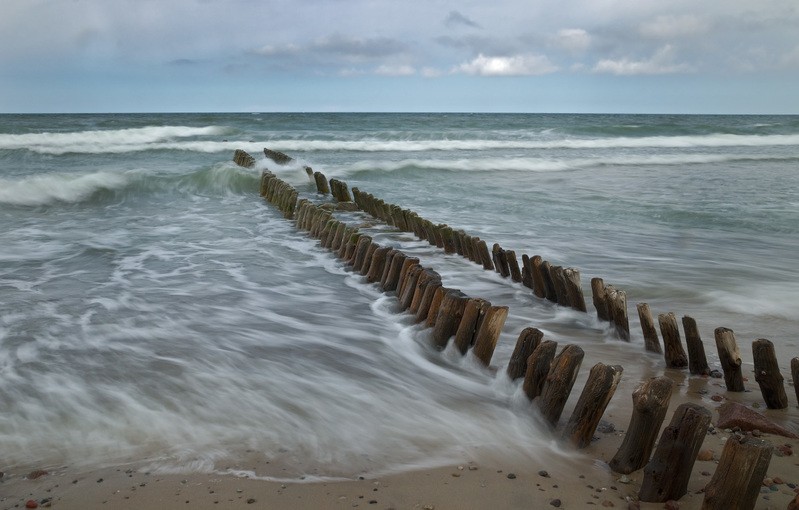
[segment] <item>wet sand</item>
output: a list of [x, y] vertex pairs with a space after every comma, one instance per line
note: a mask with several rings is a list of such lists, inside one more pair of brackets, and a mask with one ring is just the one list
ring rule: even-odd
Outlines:
[[[253, 508], [304, 509], [341, 508], [410, 509], [448, 509], [587, 508], [591, 507], [652, 509], [665, 507], [664, 503], [635, 503], [643, 477], [643, 469], [626, 476], [611, 472], [607, 466], [620, 444], [629, 419], [631, 380], [614, 397], [617, 406], [604, 417], [616, 430], [597, 433], [591, 445], [566, 459], [562, 458], [526, 463], [498, 458], [464, 459], [462, 463], [377, 477], [366, 476], [344, 481], [268, 480], [242, 476], [202, 473], [164, 474], [149, 472], [143, 463], [89, 470], [68, 467], [38, 467], [48, 473], [27, 478], [37, 467], [21, 467], [5, 473], [0, 485], [0, 509], [24, 508], [32, 500], [39, 508], [80, 509], [162, 509], [181, 508], [204, 509]], [[762, 437], [783, 448], [772, 456], [767, 476], [776, 484], [761, 487], [756, 509], [785, 509], [799, 491], [799, 441], [765, 433]], [[693, 378], [674, 393], [666, 419], [667, 424], [675, 408], [684, 401], [698, 402], [712, 410], [714, 425], [717, 419], [715, 395], [723, 395], [752, 407], [759, 407], [760, 394], [756, 389], [742, 394], [728, 394], [719, 379]], [[712, 460], [699, 460], [695, 463], [687, 494], [678, 500], [680, 509], [701, 508], [704, 488], [711, 478], [726, 441], [733, 432], [713, 428], [707, 435], [700, 450], [712, 452]], [[262, 477], [275, 471], [275, 466], [262, 460], [241, 460], [225, 467]], [[765, 413], [786, 427], [795, 427], [798, 408], [793, 402], [789, 410]], [[797, 454], [786, 455], [786, 445]]]

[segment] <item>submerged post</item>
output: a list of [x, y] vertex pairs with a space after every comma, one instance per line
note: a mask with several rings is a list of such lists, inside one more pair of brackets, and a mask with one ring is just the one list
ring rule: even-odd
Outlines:
[[534, 349], [532, 354], [528, 357], [523, 389], [528, 399], [532, 400], [541, 395], [542, 390], [557, 349], [557, 342], [549, 340], [544, 340]]
[[539, 344], [543, 338], [543, 333], [538, 329], [531, 327], [527, 327], [520, 333], [513, 353], [510, 359], [507, 369], [507, 375], [512, 380], [524, 377], [527, 366], [527, 360]]

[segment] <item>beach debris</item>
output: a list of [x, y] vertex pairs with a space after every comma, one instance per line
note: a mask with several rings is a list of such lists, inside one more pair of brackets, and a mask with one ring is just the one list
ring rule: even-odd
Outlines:
[[639, 494], [639, 500], [647, 502], [665, 502], [671, 499], [680, 499], [686, 492], [691, 472], [711, 419], [711, 412], [704, 407], [686, 402], [676, 409], [670, 423], [663, 431], [653, 456], [644, 468], [644, 476]]
[[795, 439], [799, 438], [797, 434], [771, 421], [761, 414], [739, 403], [728, 401], [723, 404], [718, 408], [719, 416], [716, 427], [724, 429], [739, 427], [743, 431], [750, 431], [757, 429], [765, 433], [769, 433]]
[[761, 393], [768, 409], [784, 409], [788, 407], [788, 398], [784, 388], [783, 377], [780, 372], [774, 346], [772, 342], [766, 339], [757, 339], [752, 343], [755, 375], [755, 379], [761, 389]]
[[26, 478], [29, 480], [35, 480], [49, 474], [46, 470], [37, 469], [32, 471], [28, 474]]
[[741, 435], [737, 435], [730, 438], [726, 443], [714, 475], [706, 487], [702, 508], [706, 510], [744, 510], [754, 508], [760, 489], [761, 484], [765, 483], [764, 478], [767, 472], [773, 449], [773, 445], [766, 441]]

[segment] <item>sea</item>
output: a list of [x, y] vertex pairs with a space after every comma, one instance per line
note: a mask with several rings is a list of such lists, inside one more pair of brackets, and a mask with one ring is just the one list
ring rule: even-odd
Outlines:
[[[113, 466], [134, 463], [165, 472], [243, 473], [272, 479], [335, 479], [439, 466], [471, 459], [514, 456], [534, 462], [585, 455], [560, 442], [505, 370], [520, 331], [534, 326], [560, 345], [577, 344], [587, 352], [562, 420], [566, 421], [593, 363], [620, 364], [625, 373], [604, 417], [621, 430], [628, 426], [631, 390], [643, 379], [669, 372], [685, 395], [711, 407], [708, 392], [689, 394], [696, 376], [666, 367], [663, 356], [646, 352], [635, 306], [646, 301], [655, 314], [689, 315], [697, 321], [711, 368], [720, 368], [713, 331], [722, 325], [735, 331], [750, 400], [759, 400], [752, 362], [751, 342], [762, 337], [773, 341], [790, 400], [789, 411], [773, 411], [775, 419], [797, 423], [797, 404], [790, 381], [790, 359], [799, 356], [799, 116], [353, 113], [172, 113], [168, 114], [0, 115], [0, 469]], [[440, 352], [430, 344], [430, 331], [399, 310], [395, 296], [367, 283], [259, 196], [259, 177], [266, 168], [297, 188], [302, 196], [323, 203], [304, 166], [422, 215], [521, 254], [539, 255], [554, 264], [580, 269], [589, 312], [578, 312], [535, 297], [530, 289], [359, 213], [345, 216], [383, 245], [397, 247], [439, 272], [445, 285], [510, 308], [490, 368], [450, 347]], [[625, 343], [591, 308], [590, 278], [598, 277], [627, 293], [631, 340]], [[246, 150], [258, 160], [254, 168], [240, 168], [231, 160], [235, 149]], [[295, 160], [283, 166], [263, 157], [263, 148], [285, 152]], [[261, 471], [249, 471], [243, 459], [260, 458]]]

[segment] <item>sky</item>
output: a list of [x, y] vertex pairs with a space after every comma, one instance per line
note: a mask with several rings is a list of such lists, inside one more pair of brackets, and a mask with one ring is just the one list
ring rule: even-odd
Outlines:
[[105, 112], [371, 111], [799, 114], [799, 1], [795, 0], [261, 0], [0, 0], [0, 113]]

